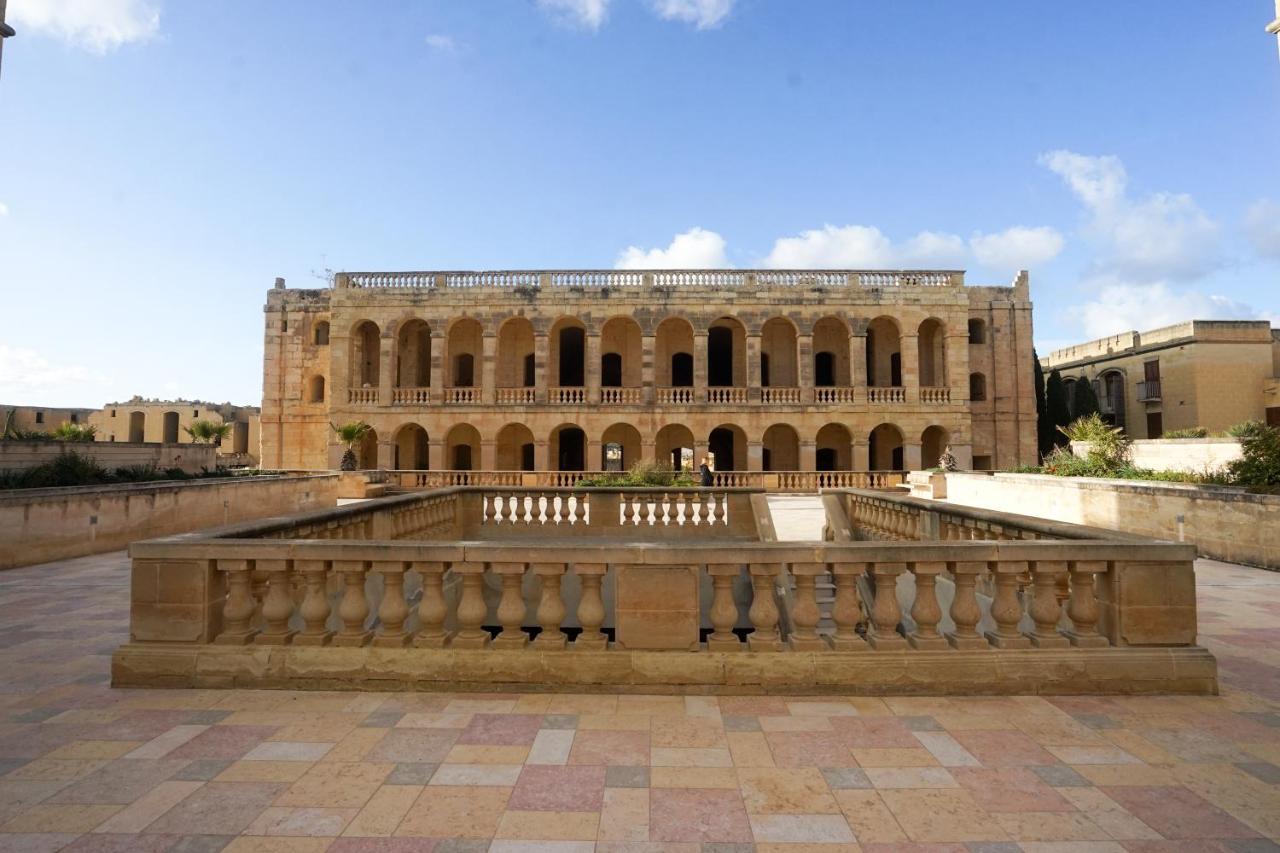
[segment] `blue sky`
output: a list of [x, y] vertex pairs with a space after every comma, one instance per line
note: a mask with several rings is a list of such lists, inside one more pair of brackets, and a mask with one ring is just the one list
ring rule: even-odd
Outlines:
[[319, 270], [646, 266], [963, 266], [971, 283], [1008, 283], [1020, 265], [1031, 268], [1039, 349], [1200, 316], [1280, 318], [1280, 73], [1270, 0], [1075, 0], [1071, 3], [824, 0], [470, 0], [350, 3], [162, 0], [9, 0], [9, 20], [19, 33], [5, 45], [0, 114], [0, 402], [92, 406], [136, 393], [255, 403], [261, 398], [262, 303], [275, 275], [309, 288]]

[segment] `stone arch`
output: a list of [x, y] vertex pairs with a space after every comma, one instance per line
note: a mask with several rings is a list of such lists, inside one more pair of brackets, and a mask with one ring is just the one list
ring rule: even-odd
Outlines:
[[694, 333], [692, 324], [684, 317], [667, 317], [657, 327], [655, 334], [655, 380], [658, 387], [688, 387], [693, 385], [694, 369], [693, 361], [694, 345]]
[[981, 402], [987, 400], [987, 394], [986, 379], [984, 374], [980, 372], [975, 372], [970, 374], [969, 379], [969, 398], [970, 402]]
[[510, 471], [531, 471], [535, 469], [535, 438], [531, 430], [524, 423], [508, 423], [499, 430], [496, 441], [496, 466], [499, 470]]
[[146, 413], [142, 411], [132, 411], [129, 416], [129, 424], [128, 441], [136, 443], [145, 441], [145, 431]]
[[950, 432], [945, 428], [939, 425], [931, 425], [924, 430], [921, 436], [921, 463], [923, 468], [928, 469], [937, 466], [940, 457], [950, 442]]
[[526, 317], [519, 316], [509, 318], [503, 322], [498, 331], [497, 352], [497, 386], [504, 388], [533, 387], [535, 383], [535, 373], [533, 368], [535, 356], [535, 332], [532, 322]]
[[[710, 431], [707, 442], [708, 452], [713, 458], [715, 471], [743, 471], [747, 469], [747, 439], [745, 431], [735, 424], [721, 424]], [[702, 460], [696, 460], [697, 464]]]
[[707, 349], [707, 386], [712, 387], [742, 387], [746, 385], [746, 334], [745, 327], [736, 317], [722, 316], [711, 323], [708, 328]]
[[609, 426], [603, 433], [601, 439], [601, 457], [598, 461], [602, 470], [613, 470], [624, 471], [628, 470], [641, 460], [642, 446], [641, 434], [637, 428], [630, 423], [620, 422]]
[[380, 330], [377, 324], [370, 320], [360, 320], [353, 326], [350, 338], [350, 387], [355, 389], [364, 388], [377, 388], [380, 380]]
[[161, 441], [165, 443], [178, 443], [179, 439], [180, 419], [179, 413], [175, 411], [165, 411], [162, 417], [162, 436]]
[[550, 456], [552, 469], [560, 471], [586, 471], [587, 455], [587, 439], [584, 431], [577, 424], [565, 423], [554, 428], [550, 435]]
[[393, 468], [403, 470], [427, 470], [429, 466], [429, 435], [423, 427], [415, 423], [406, 423], [395, 432], [394, 447]]
[[794, 428], [787, 424], [774, 424], [766, 429], [762, 438], [762, 470], [767, 471], [800, 471], [799, 446], [799, 437]]
[[901, 335], [899, 325], [893, 317], [882, 315], [871, 320], [867, 327], [866, 360], [866, 371], [868, 385], [875, 387], [898, 387], [902, 385], [901, 348]]
[[[1126, 375], [1121, 369], [1109, 369], [1099, 374], [1096, 381], [1095, 390], [1101, 413], [1114, 426], [1127, 430], [1126, 419]], [[1074, 399], [1074, 393], [1069, 399]]]
[[686, 426], [679, 424], [667, 424], [660, 429], [655, 437], [655, 455], [658, 463], [668, 465], [678, 473], [686, 464], [696, 467], [699, 461], [693, 458], [695, 450], [695, 440], [692, 431]]
[[413, 317], [398, 328], [396, 335], [396, 387], [413, 388], [429, 387], [431, 375], [432, 335], [430, 327], [426, 321]]
[[587, 331], [585, 325], [579, 318], [572, 316], [562, 316], [555, 321], [550, 330], [550, 357], [551, 385], [557, 387], [584, 387], [586, 383], [586, 337]]
[[799, 387], [798, 352], [798, 337], [795, 325], [785, 317], [776, 316], [767, 320], [761, 328], [760, 348], [761, 374], [761, 387]]
[[850, 333], [848, 325], [841, 318], [834, 316], [825, 316], [817, 321], [813, 328], [814, 384], [818, 387], [849, 387], [852, 383], [850, 356]]
[[445, 439], [446, 453], [445, 467], [452, 470], [474, 470], [480, 467], [480, 434], [475, 427], [467, 423], [459, 423], [450, 428]]
[[946, 330], [945, 323], [937, 318], [931, 317], [919, 324], [917, 337], [919, 382], [920, 387], [943, 387], [947, 386], [946, 363]]
[[354, 448], [357, 461], [357, 468], [361, 470], [372, 470], [378, 468], [378, 435], [375, 429], [370, 428]]
[[815, 436], [816, 454], [815, 466], [817, 471], [845, 471], [852, 470], [852, 437], [847, 427], [839, 423], [829, 423], [820, 428]]
[[900, 428], [890, 423], [882, 423], [874, 428], [869, 435], [869, 457], [871, 470], [892, 471], [904, 470], [905, 463], [904, 450], [904, 436]]
[[601, 380], [602, 387], [640, 387], [642, 380], [642, 331], [638, 323], [630, 316], [615, 316], [606, 321], [602, 327], [600, 336]]
[[483, 350], [483, 328], [478, 320], [468, 317], [455, 319], [449, 326], [447, 334], [448, 383], [449, 387], [475, 387], [479, 385], [478, 367], [481, 362]]

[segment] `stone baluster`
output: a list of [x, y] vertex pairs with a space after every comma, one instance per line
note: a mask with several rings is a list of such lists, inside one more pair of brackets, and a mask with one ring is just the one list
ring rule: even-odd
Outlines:
[[897, 627], [901, 617], [901, 611], [897, 600], [896, 589], [898, 575], [906, 570], [906, 563], [872, 563], [872, 576], [875, 582], [875, 597], [871, 611], [873, 628], [868, 637], [869, 644], [876, 650], [890, 650], [903, 649], [907, 647], [906, 639], [898, 633]]
[[733, 581], [741, 575], [741, 564], [708, 564], [707, 569], [712, 581], [713, 589], [713, 598], [709, 616], [714, 630], [707, 640], [708, 651], [735, 651], [743, 648], [738, 638], [733, 632], [738, 620], [738, 609], [733, 597]]
[[1069, 640], [1058, 632], [1058, 626], [1062, 613], [1061, 604], [1057, 596], [1058, 579], [1067, 574], [1067, 565], [1066, 561], [1035, 561], [1030, 564], [1032, 574], [1033, 594], [1029, 610], [1034, 624], [1030, 638], [1033, 645], [1042, 648], [1057, 648], [1069, 646]]
[[451, 565], [451, 570], [460, 575], [462, 579], [462, 593], [456, 612], [459, 629], [450, 642], [451, 647], [476, 649], [485, 648], [488, 644], [491, 636], [482, 628], [487, 609], [483, 596], [483, 575], [485, 564], [480, 562], [456, 562]]
[[299, 609], [304, 625], [303, 630], [293, 638], [293, 645], [322, 646], [328, 643], [332, 636], [327, 627], [331, 609], [327, 593], [328, 563], [323, 560], [294, 560], [294, 569], [303, 576], [305, 590], [303, 600]]
[[332, 645], [344, 647], [355, 647], [362, 646], [371, 638], [371, 632], [364, 627], [370, 611], [365, 591], [365, 574], [369, 566], [368, 562], [357, 560], [334, 560], [334, 569], [342, 575], [344, 583], [344, 591], [338, 607], [338, 614], [342, 622], [342, 627], [332, 640]]
[[413, 646], [423, 648], [438, 648], [443, 646], [448, 638], [444, 629], [447, 612], [447, 606], [443, 594], [443, 575], [446, 569], [444, 562], [428, 561], [419, 561], [412, 564], [414, 570], [419, 573], [422, 583], [422, 597], [418, 609], [420, 627], [413, 639]]
[[523, 562], [496, 562], [488, 564], [490, 571], [499, 576], [502, 586], [501, 598], [497, 610], [497, 618], [502, 628], [501, 632], [492, 642], [493, 648], [518, 649], [524, 648], [529, 642], [522, 629], [526, 612], [526, 608], [521, 589], [526, 566]]
[[622, 513], [622, 521], [625, 526], [630, 527], [635, 525], [637, 516], [635, 499], [630, 495], [623, 493], [619, 496], [623, 506]]
[[586, 518], [589, 499], [585, 493], [579, 493], [574, 503], [573, 519], [575, 524], [583, 524]]
[[727, 493], [721, 493], [716, 496], [716, 501], [714, 518], [717, 525], [724, 525], [726, 522], [728, 497]]
[[397, 648], [405, 646], [410, 641], [405, 626], [409, 611], [404, 592], [404, 574], [411, 564], [400, 561], [378, 561], [373, 564], [373, 569], [382, 576], [384, 588], [382, 598], [378, 610], [379, 628], [372, 644], [377, 647]]
[[938, 650], [951, 648], [948, 642], [938, 631], [937, 625], [941, 620], [942, 614], [936, 593], [937, 578], [946, 568], [946, 562], [915, 562], [910, 564], [910, 570], [915, 577], [916, 595], [911, 610], [911, 616], [917, 627], [908, 637], [909, 644], [915, 649]]
[[699, 525], [704, 527], [709, 524], [710, 514], [710, 495], [705, 493], [699, 496], [697, 515]]
[[779, 615], [774, 599], [774, 589], [775, 579], [780, 570], [779, 564], [764, 563], [749, 565], [753, 589], [753, 600], [748, 614], [754, 630], [748, 637], [748, 646], [751, 651], [779, 651], [782, 647], [778, 630]]
[[1028, 648], [1031, 644], [1031, 640], [1019, 632], [1018, 626], [1023, 614], [1023, 608], [1018, 593], [1020, 576], [1027, 571], [1027, 562], [1005, 562], [991, 563], [996, 588], [991, 607], [991, 616], [996, 625], [996, 630], [987, 633], [987, 638], [993, 646], [1000, 648]]
[[581, 583], [581, 597], [578, 609], [578, 617], [582, 630], [573, 644], [575, 650], [591, 651], [607, 649], [608, 636], [601, 631], [605, 616], [605, 609], [602, 594], [602, 582], [608, 567], [606, 563], [576, 563], [573, 568]]
[[836, 632], [831, 638], [832, 647], [840, 651], [855, 651], [867, 649], [866, 641], [858, 634], [856, 628], [862, 617], [857, 584], [859, 578], [866, 570], [866, 563], [834, 563], [831, 568], [836, 592], [832, 610], [832, 618], [836, 626]]
[[1095, 589], [1096, 577], [1108, 571], [1110, 565], [1105, 561], [1072, 561], [1067, 564], [1070, 578], [1070, 597], [1067, 613], [1074, 627], [1066, 635], [1071, 645], [1079, 647], [1105, 647], [1110, 645], [1109, 640], [1098, 632], [1099, 609]]
[[553, 650], [565, 648], [567, 638], [560, 628], [566, 612], [561, 593], [561, 581], [566, 568], [565, 563], [534, 563], [531, 568], [541, 579], [541, 590], [537, 613], [537, 617], [541, 630], [533, 643], [538, 650]]
[[254, 639], [255, 643], [267, 645], [284, 645], [289, 643], [296, 632], [290, 629], [289, 624], [294, 608], [294, 604], [290, 582], [290, 561], [283, 559], [262, 559], [256, 561], [256, 570], [266, 574], [268, 584], [262, 606], [264, 629]]
[[976, 584], [979, 576], [987, 570], [988, 566], [987, 562], [971, 561], [961, 561], [949, 565], [955, 584], [954, 598], [950, 610], [950, 616], [955, 625], [954, 630], [946, 636], [951, 646], [958, 649], [989, 649], [991, 644], [977, 630], [977, 626], [981, 620], [981, 609], [976, 596]]
[[219, 559], [217, 563], [218, 569], [226, 574], [228, 594], [223, 609], [223, 629], [214, 642], [218, 644], [235, 645], [243, 645], [252, 641], [256, 633], [253, 623], [253, 618], [257, 608], [252, 590], [253, 586], [252, 575], [254, 570], [253, 563], [247, 560], [227, 560]]
[[816, 629], [820, 616], [816, 595], [816, 579], [826, 572], [826, 563], [793, 563], [791, 567], [791, 572], [795, 579], [796, 589], [796, 598], [791, 614], [794, 627], [790, 641], [791, 649], [798, 651], [810, 651], [829, 649], [826, 639], [818, 634]]

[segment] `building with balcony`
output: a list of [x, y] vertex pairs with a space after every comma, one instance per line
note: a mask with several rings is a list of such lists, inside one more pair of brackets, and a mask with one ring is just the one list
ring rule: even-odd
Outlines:
[[1280, 329], [1273, 329], [1268, 321], [1216, 321], [1194, 320], [1146, 332], [1131, 331], [1054, 351], [1041, 361], [1046, 372], [1057, 368], [1070, 388], [1075, 381], [1092, 381], [1103, 416], [1135, 439], [1159, 438], [1167, 431], [1199, 427], [1218, 432], [1243, 421], [1254, 420], [1280, 426]]
[[342, 453], [330, 425], [362, 420], [374, 428], [358, 451], [360, 467], [408, 470], [574, 471], [627, 469], [641, 460], [688, 466], [711, 454], [717, 471], [807, 471], [894, 470], [933, 465], [948, 444], [963, 467], [1003, 468], [1036, 461], [1031, 306], [1026, 272], [1007, 287], [966, 286], [962, 271], [623, 271], [339, 273], [330, 289], [289, 290], [279, 278], [266, 303], [262, 465], [306, 469], [336, 468]]

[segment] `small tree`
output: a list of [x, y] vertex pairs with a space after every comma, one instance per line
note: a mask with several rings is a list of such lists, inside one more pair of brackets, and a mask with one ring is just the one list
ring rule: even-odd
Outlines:
[[1280, 486], [1280, 429], [1267, 427], [1259, 424], [1258, 427], [1241, 438], [1241, 458], [1234, 460], [1228, 464], [1228, 473], [1235, 484], [1251, 488], [1266, 489], [1273, 489]]
[[1092, 384], [1087, 378], [1082, 376], [1074, 384], [1072, 407], [1075, 418], [1078, 419], [1101, 413], [1098, 399]]
[[230, 423], [215, 423], [205, 419], [201, 419], [192, 422], [190, 426], [184, 427], [184, 431], [190, 436], [195, 443], [210, 444], [219, 444], [231, 435], [233, 427]]
[[372, 429], [371, 425], [362, 421], [346, 423], [342, 425], [330, 424], [339, 442], [344, 445], [345, 451], [342, 457], [340, 467], [341, 471], [355, 471], [357, 467], [357, 461], [354, 449], [355, 445], [361, 442]]
[[1067, 390], [1059, 371], [1055, 369], [1050, 372], [1046, 385], [1046, 407], [1049, 423], [1052, 428], [1051, 441], [1053, 447], [1059, 447], [1065, 444], [1065, 438], [1061, 432], [1072, 420], [1068, 404]]

